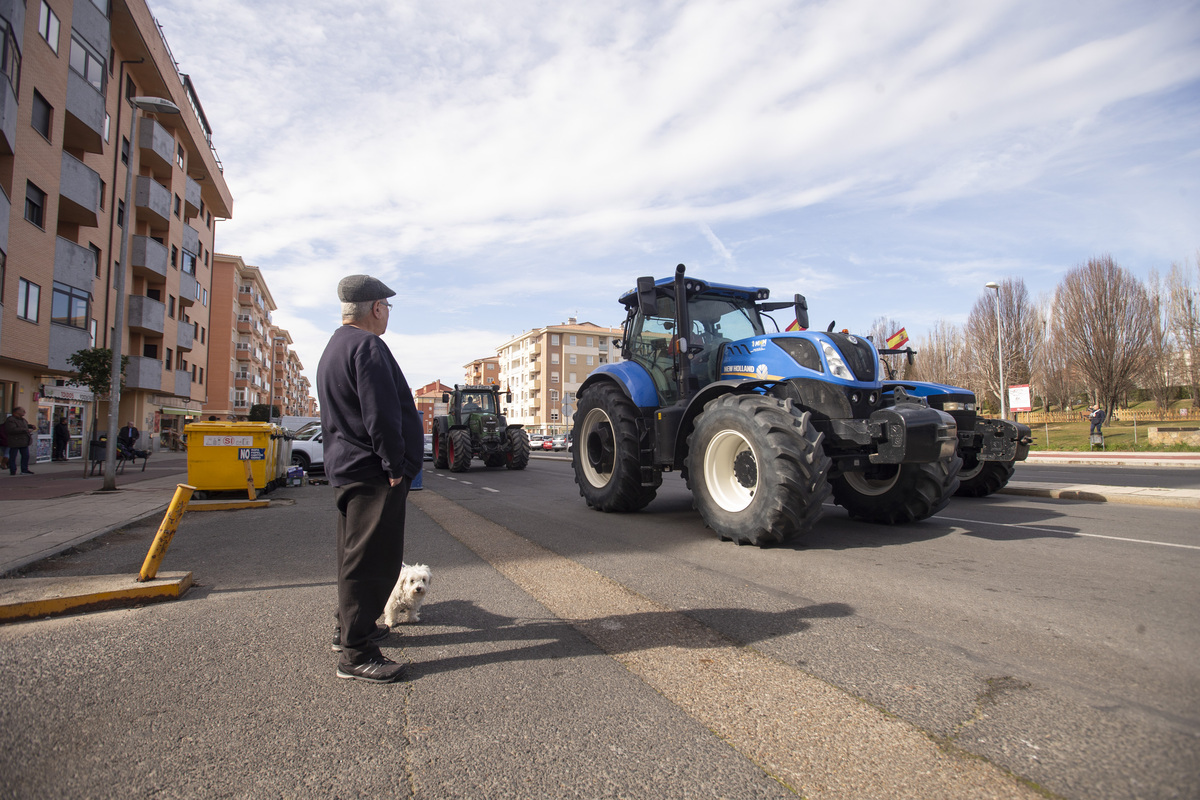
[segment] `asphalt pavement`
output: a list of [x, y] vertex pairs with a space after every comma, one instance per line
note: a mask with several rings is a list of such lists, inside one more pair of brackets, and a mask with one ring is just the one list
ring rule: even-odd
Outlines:
[[[115, 491], [103, 491], [103, 476], [89, 475], [82, 461], [34, 464], [34, 475], [0, 475], [0, 519], [5, 520], [0, 533], [0, 576], [8, 576], [19, 569], [130, 524], [164, 515], [178, 485], [188, 483], [187, 453], [167, 452], [154, 454], [144, 466], [140, 461], [117, 475]], [[1021, 481], [1019, 471], [1003, 493], [1059, 499], [1200, 508], [1200, 490]], [[1031, 453], [1030, 463], [1113, 465], [1200, 468], [1200, 453], [1061, 452]], [[567, 452], [536, 457], [569, 458]]]

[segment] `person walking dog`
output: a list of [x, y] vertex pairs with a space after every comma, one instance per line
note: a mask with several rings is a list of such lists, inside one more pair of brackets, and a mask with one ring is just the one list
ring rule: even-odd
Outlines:
[[403, 563], [406, 502], [411, 482], [423, 466], [423, 427], [408, 383], [381, 335], [387, 330], [395, 292], [374, 277], [358, 274], [341, 279], [337, 294], [342, 303], [342, 324], [329, 341], [318, 363], [317, 382], [323, 436], [325, 473], [335, 491], [338, 586], [337, 631], [332, 648], [340, 653], [336, 677], [389, 684], [404, 677], [405, 667], [381, 654], [378, 644], [391, 630], [376, 623], [398, 578]]

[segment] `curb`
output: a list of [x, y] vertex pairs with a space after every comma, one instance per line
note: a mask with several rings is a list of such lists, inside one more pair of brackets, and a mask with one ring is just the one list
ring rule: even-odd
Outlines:
[[136, 576], [120, 575], [108, 575], [67, 578], [60, 577], [15, 579], [0, 581], [0, 624], [91, 610], [129, 607], [146, 603], [178, 599], [193, 585], [192, 572], [165, 573], [152, 581], [138, 582]]
[[1200, 509], [1200, 490], [1185, 490], [1152, 488], [1054, 484], [1048, 485], [1011, 481], [996, 493], [1053, 499], [1149, 506]]

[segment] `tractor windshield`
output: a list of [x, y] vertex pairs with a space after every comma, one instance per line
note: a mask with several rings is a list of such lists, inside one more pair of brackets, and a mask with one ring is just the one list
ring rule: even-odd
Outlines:
[[706, 346], [710, 344], [762, 335], [764, 329], [757, 308], [751, 299], [703, 293], [689, 299], [689, 314], [692, 324], [691, 344]]
[[492, 393], [480, 393], [472, 392], [462, 394], [461, 406], [461, 410], [463, 414], [478, 413], [496, 413], [493, 397]]

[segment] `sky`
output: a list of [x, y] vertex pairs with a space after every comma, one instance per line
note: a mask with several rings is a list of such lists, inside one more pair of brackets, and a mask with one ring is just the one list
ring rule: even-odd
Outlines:
[[176, 60], [196, 85], [234, 201], [232, 219], [218, 223], [215, 248], [261, 268], [309, 379], [340, 316], [335, 284], [348, 273], [374, 274], [397, 292], [386, 339], [411, 384], [463, 381], [463, 365], [528, 330], [576, 319], [614, 327], [624, 319], [617, 298], [642, 275], [666, 277], [682, 262], [690, 275], [717, 282], [767, 287], [775, 300], [805, 294], [813, 325], [866, 331], [879, 316], [893, 319], [915, 339], [942, 320], [961, 325], [991, 280], [1022, 279], [1034, 297], [1048, 296], [1067, 271], [1103, 253], [1141, 277], [1195, 260], [1200, 249], [1200, 6], [1197, 2], [1074, 0], [836, 0], [608, 0], [304, 0], [148, 0]]

